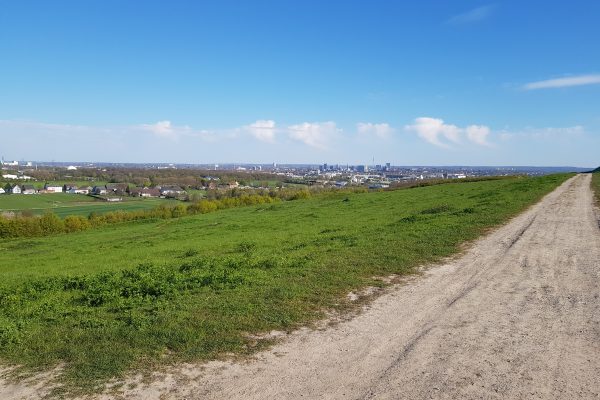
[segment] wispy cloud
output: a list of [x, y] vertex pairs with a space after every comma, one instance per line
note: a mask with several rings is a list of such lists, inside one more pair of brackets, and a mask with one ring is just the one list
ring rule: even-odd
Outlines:
[[465, 128], [461, 128], [455, 125], [445, 123], [441, 118], [421, 117], [415, 119], [414, 124], [405, 126], [406, 131], [415, 133], [424, 140], [436, 146], [444, 148], [451, 148], [453, 144], [457, 144], [461, 142], [464, 135], [471, 142], [481, 146], [492, 146], [488, 139], [491, 132], [490, 128], [484, 125], [470, 125]]
[[533, 127], [529, 127], [519, 130], [514, 130], [506, 129], [499, 132], [499, 135], [502, 140], [510, 140], [520, 138], [525, 138], [546, 141], [571, 140], [580, 137], [586, 133], [585, 127], [581, 125], [574, 125], [576, 126], [564, 127], [545, 127], [541, 128]]
[[526, 90], [530, 90], [547, 89], [568, 87], [585, 85], [600, 84], [600, 74], [591, 74], [589, 75], [582, 75], [566, 77], [533, 82], [525, 84], [523, 87]]
[[372, 135], [381, 139], [386, 139], [390, 137], [395, 130], [387, 123], [368, 123], [360, 122], [356, 124], [357, 132], [363, 135]]
[[[172, 140], [176, 142], [184, 137], [197, 138], [209, 142], [214, 142], [224, 138], [232, 138], [236, 137], [239, 130], [215, 131], [194, 129], [187, 125], [174, 125], [170, 120], [165, 120], [150, 124], [145, 124], [122, 127], [118, 129], [120, 132], [148, 132], [159, 138]], [[118, 128], [110, 128], [108, 129], [117, 130]]]
[[310, 123], [306, 122], [301, 124], [293, 125], [288, 127], [288, 133], [290, 138], [301, 142], [311, 147], [321, 150], [325, 150], [333, 139], [336, 136], [341, 133], [341, 129], [337, 128], [336, 123], [332, 121], [320, 122]]
[[445, 21], [449, 24], [458, 25], [479, 22], [489, 17], [493, 12], [496, 7], [493, 3], [475, 8], [463, 13], [454, 16]]

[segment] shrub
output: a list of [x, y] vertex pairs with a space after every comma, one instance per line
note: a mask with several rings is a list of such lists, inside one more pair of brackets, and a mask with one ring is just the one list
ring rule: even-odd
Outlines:
[[72, 216], [67, 216], [64, 220], [64, 227], [66, 232], [73, 232], [85, 230], [91, 227], [89, 220], [83, 217], [71, 215]]

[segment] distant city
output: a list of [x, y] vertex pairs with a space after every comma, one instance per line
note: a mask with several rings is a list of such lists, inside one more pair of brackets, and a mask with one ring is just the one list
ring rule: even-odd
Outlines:
[[397, 166], [390, 163], [369, 165], [365, 164], [354, 165], [348, 164], [281, 164], [275, 163], [263, 164], [241, 163], [207, 164], [151, 163], [72, 162], [22, 161], [2, 161], [3, 176], [4, 180], [27, 180], [32, 178], [26, 172], [41, 168], [63, 168], [67, 170], [115, 168], [156, 169], [184, 169], [210, 171], [230, 171], [240, 173], [249, 172], [258, 173], [263, 172], [280, 176], [287, 180], [296, 180], [314, 184], [327, 184], [341, 187], [351, 184], [357, 185], [368, 184], [374, 188], [385, 188], [390, 184], [396, 182], [430, 179], [461, 179], [471, 177], [521, 175], [533, 176], [565, 172], [584, 172], [591, 169], [565, 166], [561, 167], [504, 166]]

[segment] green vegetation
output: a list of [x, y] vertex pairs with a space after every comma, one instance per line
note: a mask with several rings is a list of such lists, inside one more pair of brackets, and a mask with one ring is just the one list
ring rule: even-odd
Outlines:
[[42, 210], [55, 208], [82, 204], [86, 205], [91, 202], [96, 202], [95, 198], [88, 196], [63, 193], [53, 193], [50, 194], [20, 195], [22, 194], [12, 195], [8, 194], [0, 195], [0, 210], [14, 210], [37, 209], [42, 209]]
[[[91, 213], [88, 218], [77, 215], [69, 215], [61, 220], [56, 214], [49, 212], [40, 217], [22, 217], [8, 218], [0, 217], [0, 238], [34, 237], [51, 235], [59, 233], [68, 233], [85, 230], [111, 224], [142, 220], [178, 218], [186, 215], [203, 214], [229, 208], [252, 205], [274, 203], [280, 198], [273, 198], [268, 195], [245, 195], [239, 197], [225, 198], [218, 200], [201, 200], [188, 205], [180, 203], [170, 206], [164, 204], [149, 210], [126, 211], [120, 210], [101, 214]], [[295, 194], [295, 198], [308, 198], [309, 192], [300, 191]]]
[[50, 194], [19, 195], [0, 194], [0, 211], [18, 211], [33, 215], [41, 215], [50, 211], [62, 218], [71, 215], [78, 215], [87, 217], [91, 213], [101, 214], [117, 210], [128, 211], [148, 210], [162, 204], [176, 204], [176, 200], [136, 198], [123, 197], [124, 201], [111, 203], [102, 201], [93, 197], [79, 194], [55, 193]]
[[93, 230], [38, 238], [1, 240], [0, 289], [0, 359], [29, 370], [65, 364], [62, 380], [67, 388], [91, 390], [106, 380], [132, 369], [214, 358], [229, 352], [246, 354], [265, 344], [249, 335], [274, 329], [290, 330], [324, 316], [324, 310], [346, 308], [348, 291], [369, 285], [383, 285], [373, 277], [409, 273], [420, 264], [435, 261], [458, 251], [460, 245], [523, 210], [568, 178], [568, 174], [533, 178], [515, 178], [468, 183], [459, 183], [371, 193], [326, 193], [304, 200], [228, 209], [213, 213], [163, 220], [147, 220], [106, 226]]
[[599, 207], [600, 207], [600, 168], [599, 166], [592, 174], [592, 189], [594, 190], [596, 197], [597, 202]]

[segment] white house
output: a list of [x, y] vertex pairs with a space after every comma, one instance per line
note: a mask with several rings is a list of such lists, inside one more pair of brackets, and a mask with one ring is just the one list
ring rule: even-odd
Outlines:
[[46, 183], [44, 186], [44, 190], [49, 191], [47, 192], [62, 193], [63, 191], [63, 186], [51, 184]]
[[10, 189], [10, 193], [15, 194], [21, 194], [21, 187], [19, 185], [15, 185]]
[[181, 187], [172, 185], [167, 185], [169, 186], [162, 186], [160, 189], [160, 194], [164, 196], [177, 196], [187, 193]]
[[13, 174], [4, 174], [1, 176], [5, 179], [18, 179], [18, 176]]
[[0, 194], [5, 194], [5, 192], [4, 188], [0, 187]]
[[36, 194], [37, 192], [37, 191], [33, 185], [22, 185], [21, 188], [21, 193], [24, 194]]
[[74, 186], [72, 186], [67, 189], [67, 193], [76, 194], [89, 194], [90, 190], [90, 188], [85, 186], [78, 187]]

